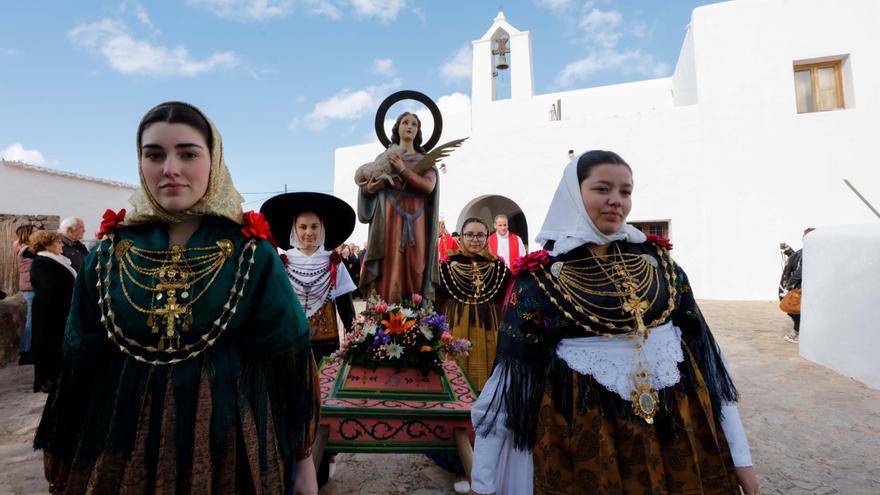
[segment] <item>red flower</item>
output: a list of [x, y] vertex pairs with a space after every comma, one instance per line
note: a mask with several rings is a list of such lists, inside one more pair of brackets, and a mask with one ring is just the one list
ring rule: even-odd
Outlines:
[[646, 242], [651, 243], [669, 250], [673, 249], [673, 246], [669, 239], [658, 236], [654, 234], [646, 234]]
[[332, 250], [330, 256], [330, 260], [331, 264], [335, 265], [343, 261], [342, 258], [341, 254], [335, 250]]
[[270, 231], [269, 225], [262, 213], [251, 211], [243, 213], [243, 227], [241, 230], [242, 234], [250, 238], [263, 239], [268, 240], [274, 247], [278, 247]]
[[423, 297], [420, 294], [414, 293], [411, 295], [411, 299], [414, 304], [419, 305], [423, 301]]
[[105, 236], [113, 232], [124, 220], [127, 211], [123, 208], [117, 213], [110, 209], [107, 209], [104, 214], [100, 225], [100, 229], [96, 234], [97, 239], [101, 239]]
[[382, 302], [378, 303], [374, 306], [375, 313], [384, 313], [388, 311], [388, 307], [386, 303]]
[[524, 256], [519, 257], [515, 259], [511, 267], [511, 272], [515, 275], [525, 271], [533, 272], [538, 270], [545, 264], [549, 262], [549, 255], [547, 251], [542, 249], [542, 250], [530, 253]]

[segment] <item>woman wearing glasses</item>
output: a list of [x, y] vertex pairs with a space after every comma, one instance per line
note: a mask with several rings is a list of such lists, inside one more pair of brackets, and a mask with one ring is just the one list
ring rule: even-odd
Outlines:
[[469, 377], [479, 391], [488, 379], [495, 357], [500, 308], [509, 276], [509, 272], [503, 262], [489, 252], [487, 248], [488, 225], [480, 218], [472, 217], [465, 220], [461, 229], [461, 248], [457, 251], [449, 251], [449, 256], [440, 259], [440, 284], [436, 309], [447, 317], [455, 337], [467, 339], [473, 344], [464, 365]]

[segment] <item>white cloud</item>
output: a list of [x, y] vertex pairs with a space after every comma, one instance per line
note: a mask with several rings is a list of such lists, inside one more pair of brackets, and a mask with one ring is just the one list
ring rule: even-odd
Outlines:
[[160, 32], [155, 26], [152, 22], [145, 8], [138, 2], [135, 6], [135, 14], [139, 21], [155, 35]]
[[584, 31], [591, 42], [604, 48], [610, 49], [616, 47], [623, 35], [617, 29], [622, 20], [622, 15], [616, 11], [604, 11], [594, 8], [585, 16], [581, 20], [579, 24]]
[[187, 4], [205, 9], [220, 17], [236, 19], [262, 20], [279, 17], [285, 17], [292, 12], [294, 5], [294, 0], [188, 0]]
[[390, 77], [394, 76], [396, 72], [393, 66], [393, 60], [389, 58], [383, 58], [381, 59], [375, 59], [372, 67], [372, 71], [377, 74]]
[[191, 57], [188, 50], [182, 46], [171, 48], [155, 45], [148, 41], [135, 39], [121, 23], [108, 19], [104, 19], [95, 23], [78, 25], [67, 34], [71, 41], [100, 55], [114, 71], [127, 75], [142, 75], [155, 77], [174, 76], [194, 76], [204, 73], [233, 68], [239, 64], [239, 60], [235, 53], [230, 51], [213, 53], [206, 59], [198, 60]]
[[[601, 72], [616, 71], [626, 74], [637, 74], [649, 77], [660, 77], [668, 74], [670, 69], [668, 64], [656, 61], [652, 55], [639, 49], [622, 49], [619, 45], [624, 36], [622, 31], [623, 17], [618, 11], [605, 11], [593, 8], [578, 22], [585, 35], [584, 40], [587, 50], [587, 55], [568, 64], [556, 75], [556, 86], [565, 87], [586, 79]], [[638, 23], [633, 32], [636, 37], [645, 30]]]
[[337, 21], [341, 16], [338, 8], [329, 0], [302, 0], [302, 4], [307, 12], [311, 14], [322, 15]]
[[448, 84], [456, 83], [470, 80], [472, 73], [472, 50], [470, 46], [463, 46], [456, 52], [454, 56], [445, 63], [441, 68], [441, 75]]
[[572, 5], [572, 0], [535, 0], [534, 3], [540, 7], [547, 8], [551, 10], [557, 11], [561, 11], [569, 9]]
[[351, 4], [354, 8], [357, 15], [363, 17], [375, 17], [385, 22], [395, 20], [398, 15], [406, 6], [406, 0], [349, 0]]
[[19, 143], [15, 143], [0, 152], [0, 158], [10, 161], [18, 161], [34, 165], [46, 165], [46, 158], [39, 150], [33, 149], [25, 149], [23, 145]]
[[302, 124], [315, 131], [323, 130], [333, 121], [358, 119], [377, 109], [380, 96], [384, 96], [387, 91], [400, 86], [400, 80], [396, 79], [387, 84], [373, 86], [358, 90], [344, 89], [329, 98], [315, 104], [312, 111], [301, 118], [297, 117], [291, 122], [290, 127], [295, 130]]

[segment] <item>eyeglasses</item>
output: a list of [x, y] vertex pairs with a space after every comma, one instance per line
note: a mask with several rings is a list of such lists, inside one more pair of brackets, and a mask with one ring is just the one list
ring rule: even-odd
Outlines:
[[474, 240], [483, 241], [487, 239], [487, 234], [483, 233], [476, 233], [478, 234], [470, 233], [465, 233], [461, 236], [466, 240], [470, 240], [468, 241]]

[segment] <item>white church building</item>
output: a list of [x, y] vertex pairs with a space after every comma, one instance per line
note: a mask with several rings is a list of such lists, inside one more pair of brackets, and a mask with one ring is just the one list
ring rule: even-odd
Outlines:
[[[570, 150], [608, 149], [617, 152], [633, 167], [636, 187], [630, 222], [668, 236], [674, 244], [673, 256], [687, 271], [698, 297], [707, 299], [774, 300], [781, 270], [780, 241], [799, 247], [804, 227], [877, 223], [877, 217], [842, 181], [847, 178], [868, 200], [880, 205], [880, 159], [876, 149], [880, 127], [880, 43], [876, 42], [880, 18], [880, 0], [739, 0], [697, 7], [685, 31], [680, 54], [672, 77], [546, 94], [535, 94], [531, 33], [516, 28], [500, 13], [483, 36], [474, 42], [470, 115], [445, 115], [442, 142], [466, 136], [470, 139], [447, 159], [439, 181], [441, 211], [450, 227], [475, 214], [488, 219], [499, 212], [510, 215], [512, 230], [522, 235], [532, 249]], [[334, 193], [354, 206], [358, 201], [353, 178], [355, 169], [382, 152], [378, 143], [336, 149]], [[510, 97], [501, 98], [496, 90], [499, 39], [508, 49]], [[359, 225], [354, 238], [366, 239], [366, 225]]]

